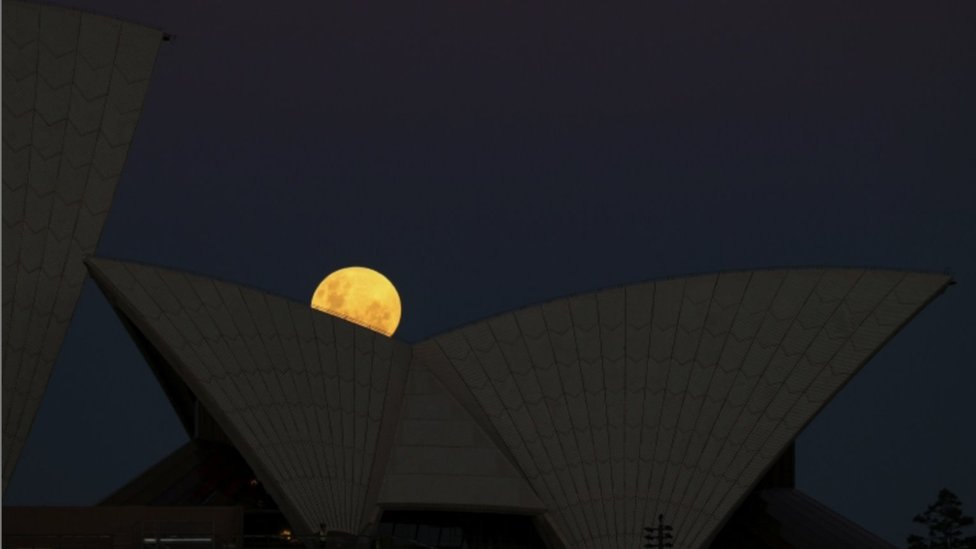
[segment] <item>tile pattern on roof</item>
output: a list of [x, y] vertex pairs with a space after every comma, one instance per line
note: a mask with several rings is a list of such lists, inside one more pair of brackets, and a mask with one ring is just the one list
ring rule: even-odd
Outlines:
[[424, 361], [414, 358], [409, 371], [392, 452], [378, 502], [385, 508], [415, 508], [420, 505], [444, 509], [477, 509], [487, 511], [524, 513], [541, 513], [545, 508], [520, 473], [483, 429], [428, 368]]
[[83, 258], [94, 252], [141, 110], [161, 36], [160, 31], [68, 9], [3, 0], [3, 168], [3, 306], [3, 487], [6, 487], [34, 419], [84, 281]]
[[548, 510], [547, 517], [567, 547], [592, 548], [638, 547], [642, 526], [654, 524], [660, 512], [675, 529], [675, 548], [703, 548], [772, 462], [825, 403], [900, 327], [950, 282], [948, 276], [858, 269], [796, 269], [724, 273], [641, 284], [563, 299], [497, 316], [417, 344], [417, 355], [441, 356], [460, 376], [483, 410], [488, 425], [503, 441]]
[[383, 428], [399, 411], [397, 395], [402, 393], [411, 354], [408, 345], [315, 310], [304, 304], [223, 282], [163, 269], [98, 259], [88, 261], [93, 277], [116, 307], [148, 337], [231, 438], [298, 531], [316, 532], [322, 522], [329, 528], [358, 532], [373, 511], [385, 460], [375, 455], [382, 436], [391, 439], [395, 431]]

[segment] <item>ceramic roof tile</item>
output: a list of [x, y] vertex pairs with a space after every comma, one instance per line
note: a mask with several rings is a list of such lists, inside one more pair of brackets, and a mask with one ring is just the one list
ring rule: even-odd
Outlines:
[[[702, 397], [707, 393], [715, 368], [707, 365], [702, 365], [697, 363], [690, 369], [690, 376], [687, 385], [687, 391], [689, 395], [696, 397]], [[693, 414], [692, 421], [697, 415], [697, 409]]]

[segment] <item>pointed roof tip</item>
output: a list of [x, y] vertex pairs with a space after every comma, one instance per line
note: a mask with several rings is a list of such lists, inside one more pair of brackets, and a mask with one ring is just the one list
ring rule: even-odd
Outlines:
[[938, 277], [940, 286], [933, 296], [936, 297], [946, 292], [950, 287], [958, 284], [958, 282], [953, 274], [947, 270], [943, 272], [917, 272], [914, 274], [934, 276], [933, 277]]
[[94, 278], [96, 277], [96, 274], [100, 274], [101, 269], [100, 266], [101, 260], [93, 256], [86, 256], [82, 261], [84, 265], [90, 276]]
[[116, 260], [112, 260], [100, 256], [90, 255], [84, 258], [83, 261], [86, 266], [92, 267], [96, 267], [107, 262], [112, 261], [118, 261]]
[[108, 263], [119, 263], [115, 261], [93, 256], [88, 256], [82, 260], [88, 272], [88, 275], [98, 288], [107, 301], [114, 306], [117, 305], [121, 295], [113, 282], [113, 278], [111, 274], [111, 268]]
[[408, 346], [412, 343], [399, 338], [394, 335], [388, 335], [353, 321], [342, 316], [320, 310], [310, 306], [307, 302], [259, 288], [217, 277], [185, 270], [127, 259], [87, 256], [83, 261], [91, 277], [107, 296], [116, 292], [120, 273], [126, 271], [125, 277], [139, 278], [150, 272], [161, 274], [167, 273], [196, 278], [209, 281], [216, 284], [255, 292], [259, 294], [284, 300], [290, 303], [299, 304], [316, 314], [327, 316], [330, 320], [350, 326], [355, 330], [363, 330], [389, 340]]
[[96, 278], [96, 279], [104, 276], [104, 267], [108, 262], [113, 261], [104, 258], [93, 256], [87, 256], [82, 260], [91, 277]]

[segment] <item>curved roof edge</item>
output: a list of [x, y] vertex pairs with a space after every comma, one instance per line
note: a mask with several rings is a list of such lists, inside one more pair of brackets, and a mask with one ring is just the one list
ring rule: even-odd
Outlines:
[[885, 270], [847, 269], [783, 269], [710, 274], [631, 285], [563, 298], [497, 315], [417, 343], [417, 353], [444, 354], [488, 418], [494, 435], [505, 445], [549, 510], [555, 528], [570, 547], [634, 546], [640, 542], [640, 526], [663, 512], [679, 531], [696, 533], [677, 542], [675, 547], [704, 547], [781, 452], [829, 399], [901, 328], [952, 281], [947, 275]]
[[[236, 285], [173, 271], [100, 259], [88, 262], [100, 286], [169, 358], [269, 485], [277, 501], [288, 501], [290, 520], [312, 530], [320, 522], [355, 531], [376, 518], [382, 506], [436, 505], [424, 498], [411, 502], [402, 489], [384, 492], [383, 483], [398, 475], [480, 475], [478, 456], [498, 462], [493, 447], [515, 471], [501, 474], [528, 488], [466, 502], [454, 497], [449, 504], [528, 510], [565, 547], [626, 547], [640, 543], [641, 527], [662, 512], [675, 527], [677, 548], [704, 548], [787, 445], [847, 381], [918, 312], [953, 281], [946, 275], [867, 269], [788, 269], [726, 272], [624, 286], [559, 299], [497, 315], [410, 346], [294, 302]], [[472, 461], [463, 468], [438, 469], [435, 462], [452, 459], [429, 437], [479, 431], [488, 437], [470, 445]], [[400, 432], [409, 419], [431, 420], [443, 421], [411, 442]], [[426, 390], [416, 385], [417, 368], [431, 373]]]
[[92, 258], [87, 263], [96, 282], [115, 307], [147, 337], [233, 441], [298, 532], [314, 533], [322, 522], [333, 528], [357, 533], [374, 508], [389, 443], [382, 442], [393, 436], [397, 411], [411, 354], [410, 346], [296, 302], [288, 301], [234, 285], [173, 271]]
[[4, 71], [3, 172], [3, 403], [3, 486], [5, 490], [30, 430], [73, 314], [86, 275], [82, 260], [95, 250], [139, 120], [162, 34], [153, 29], [73, 9], [8, 0], [3, 1]]
[[641, 279], [604, 286], [599, 286], [575, 290], [515, 307], [489, 313], [482, 317], [438, 331], [414, 341], [406, 341], [410, 343], [422, 343], [444, 334], [487, 321], [497, 317], [531, 307], [535, 307], [575, 297], [633, 286], [706, 276], [751, 273], [769, 271], [808, 270], [865, 270], [910, 273], [948, 278], [942, 291], [958, 283], [949, 271], [900, 269], [887, 266], [873, 265], [856, 266], [848, 265], [770, 265], [756, 268], [735, 268], [711, 271], [693, 271], [654, 278]]

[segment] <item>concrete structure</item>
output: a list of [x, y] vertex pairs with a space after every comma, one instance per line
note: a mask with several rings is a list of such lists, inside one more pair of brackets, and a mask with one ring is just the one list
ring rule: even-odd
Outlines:
[[3, 546], [13, 548], [40, 547], [53, 548], [118, 549], [138, 547], [180, 547], [186, 549], [199, 549], [219, 547], [242, 547], [242, 517], [240, 508], [214, 506], [191, 508], [186, 507], [134, 506], [100, 507], [44, 507], [40, 508], [4, 507], [2, 511], [3, 527]]
[[663, 512], [676, 531], [676, 548], [705, 548], [809, 421], [888, 339], [952, 281], [946, 275], [858, 269], [784, 269], [702, 275], [627, 286], [558, 300], [493, 317], [410, 346], [291, 301], [223, 282], [158, 268], [91, 259], [89, 270], [145, 352], [182, 417], [195, 416], [184, 423], [193, 437], [213, 430], [233, 443], [271, 493], [298, 534], [312, 534], [320, 523], [354, 532], [370, 528], [385, 510], [465, 510], [531, 515], [539, 533], [550, 547], [638, 547], [642, 528]]
[[3, 253], [3, 391], [3, 489], [7, 486], [39, 406], [85, 278], [83, 259], [94, 252], [132, 139], [162, 35], [160, 31], [99, 16], [61, 8], [3, 0]]

